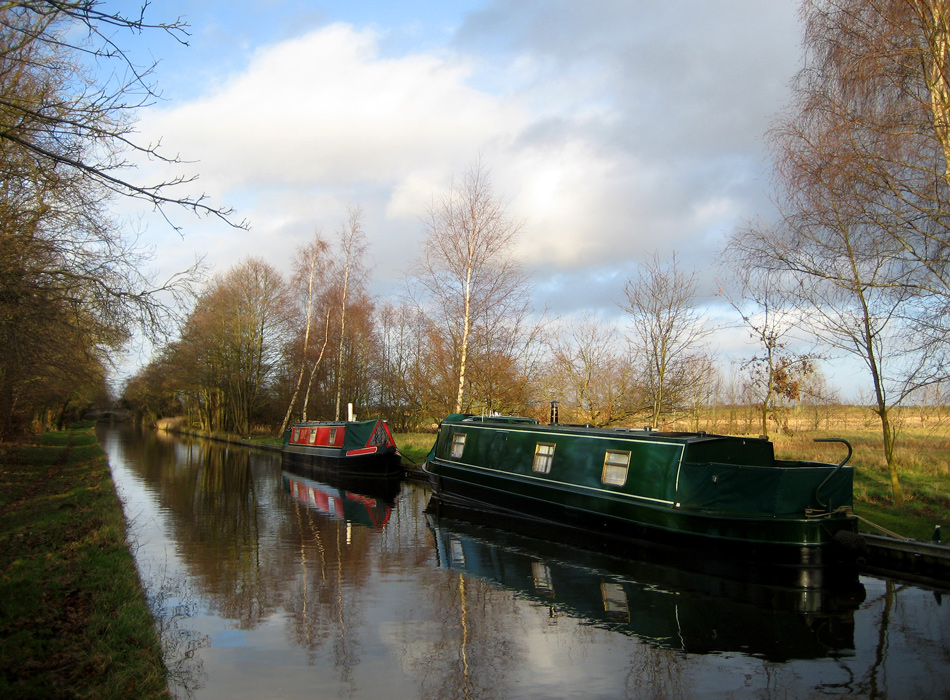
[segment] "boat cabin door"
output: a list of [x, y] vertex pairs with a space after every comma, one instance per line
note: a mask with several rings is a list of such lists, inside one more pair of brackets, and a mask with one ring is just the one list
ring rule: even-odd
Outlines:
[[507, 451], [507, 447], [508, 431], [498, 431], [493, 434], [490, 441], [488, 454], [490, 465], [494, 468], [501, 468], [504, 462]]

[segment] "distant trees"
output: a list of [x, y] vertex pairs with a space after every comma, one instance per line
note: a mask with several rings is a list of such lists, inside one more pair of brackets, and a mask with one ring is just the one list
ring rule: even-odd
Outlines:
[[549, 394], [560, 402], [559, 411], [563, 420], [602, 426], [621, 423], [632, 418], [641, 387], [637, 384], [634, 367], [623, 347], [622, 340], [615, 327], [586, 313], [569, 320], [551, 339], [551, 362], [548, 373]]
[[656, 253], [643, 264], [639, 278], [628, 280], [624, 289], [627, 302], [620, 305], [630, 315], [631, 341], [639, 371], [638, 379], [646, 393], [651, 427], [657, 428], [662, 415], [683, 409], [691, 403], [692, 389], [705, 373], [708, 363], [704, 361], [702, 343], [710, 334], [696, 301], [697, 283], [695, 273], [687, 274], [680, 270], [675, 255], [669, 263], [663, 264]]
[[179, 192], [189, 181], [135, 182], [127, 177], [130, 151], [173, 163], [177, 158], [164, 156], [155, 145], [136, 142], [132, 122], [137, 109], [156, 97], [148, 78], [150, 67], [135, 66], [119, 43], [125, 31], [131, 36], [149, 30], [165, 33], [184, 43], [186, 36], [182, 22], [150, 24], [141, 13], [129, 15], [105, 9], [99, 0], [28, 0], [0, 5], [0, 317], [5, 332], [0, 333], [0, 440], [23, 431], [43, 415], [38, 386], [57, 387], [57, 402], [65, 406], [83, 394], [86, 377], [104, 381], [105, 351], [121, 346], [136, 329], [156, 336], [169, 324], [179, 299], [189, 294], [195, 269], [159, 283], [142, 270], [147, 255], [109, 214], [110, 196], [142, 200], [168, 217], [171, 208], [182, 207], [228, 220], [230, 212], [208, 205], [203, 198]]
[[212, 282], [208, 290], [199, 297], [195, 310], [185, 324], [173, 361], [177, 365], [183, 390], [188, 394], [204, 429], [248, 434], [253, 420], [260, 409], [269, 383], [276, 374], [290, 321], [286, 286], [277, 270], [259, 259], [249, 258]]
[[333, 419], [343, 396], [365, 410], [375, 411], [381, 384], [378, 368], [381, 361], [375, 329], [374, 304], [365, 291], [365, 262], [356, 258], [365, 252], [357, 244], [347, 264], [345, 234], [337, 250], [316, 233], [313, 240], [293, 253], [294, 267], [289, 283], [274, 267], [257, 258], [246, 259], [212, 280], [198, 298], [194, 309], [179, 327], [178, 340], [163, 347], [153, 360], [128, 382], [124, 398], [139, 414], [151, 420], [174, 413], [185, 415], [193, 426], [206, 431], [246, 434], [256, 426], [282, 432], [291, 419]]
[[762, 267], [749, 266], [745, 253], [739, 246], [731, 245], [725, 250], [723, 272], [729, 277], [730, 287], [720, 288], [720, 294], [740, 316], [757, 349], [755, 355], [741, 364], [748, 389], [758, 404], [761, 434], [768, 435], [770, 418], [778, 428], [787, 431], [788, 426], [782, 415], [786, 404], [802, 399], [803, 385], [815, 371], [816, 355], [809, 351], [794, 352], [790, 336], [800, 320], [795, 306], [782, 286], [782, 272]]

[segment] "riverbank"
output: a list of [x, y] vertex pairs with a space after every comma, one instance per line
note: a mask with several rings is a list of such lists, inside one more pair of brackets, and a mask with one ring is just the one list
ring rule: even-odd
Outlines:
[[105, 456], [91, 426], [40, 435], [32, 445], [0, 445], [0, 681], [0, 698], [26, 698], [168, 699], [169, 695], [160, 642], [126, 536], [126, 523]]

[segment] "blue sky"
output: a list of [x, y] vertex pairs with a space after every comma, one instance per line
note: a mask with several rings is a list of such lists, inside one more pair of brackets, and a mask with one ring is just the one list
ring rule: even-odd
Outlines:
[[[175, 218], [185, 232], [181, 240], [157, 222], [148, 222], [148, 237], [156, 242], [158, 270], [178, 270], [200, 253], [220, 271], [253, 254], [286, 271], [291, 253], [319, 230], [332, 239], [352, 205], [361, 206], [373, 264], [373, 290], [384, 297], [395, 294], [419, 248], [427, 202], [479, 158], [490, 167], [495, 191], [508, 201], [511, 215], [526, 222], [517, 253], [532, 274], [536, 304], [563, 316], [582, 311], [617, 317], [624, 283], [652, 252], [701, 273], [704, 294], [714, 294], [713, 263], [726, 235], [742, 222], [771, 213], [766, 130], [788, 98], [788, 85], [802, 59], [796, 0], [509, 0], [300, 2], [163, 0], [148, 7], [152, 20], [186, 19], [192, 32], [188, 48], [155, 38], [136, 38], [135, 51], [160, 61], [154, 77], [166, 99], [139, 115], [143, 138], [161, 138], [165, 149], [196, 161], [199, 189], [252, 223], [247, 233], [183, 213]], [[723, 352], [741, 352], [744, 334], [722, 335]]]

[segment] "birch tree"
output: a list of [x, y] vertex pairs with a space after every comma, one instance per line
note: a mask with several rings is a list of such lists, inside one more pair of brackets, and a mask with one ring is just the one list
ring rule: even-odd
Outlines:
[[[299, 365], [293, 391], [278, 434], [282, 436], [294, 411], [305, 375], [309, 378], [303, 402], [302, 420], [307, 420], [307, 406], [314, 375], [322, 361], [328, 343], [330, 314], [327, 305], [320, 303], [325, 292], [326, 278], [330, 263], [329, 258], [329, 247], [317, 230], [312, 241], [297, 251], [295, 256], [293, 277], [291, 283], [291, 293], [296, 295], [299, 306], [302, 310], [303, 325], [299, 356]], [[318, 334], [322, 327], [322, 343], [317, 336], [319, 350], [314, 358], [311, 346], [311, 337], [315, 330]]]
[[347, 314], [351, 286], [362, 286], [366, 274], [365, 259], [367, 248], [365, 234], [362, 227], [362, 210], [358, 206], [350, 209], [347, 223], [340, 229], [339, 246], [341, 257], [340, 267], [336, 274], [340, 277], [338, 306], [337, 310], [339, 321], [339, 342], [337, 352], [334, 420], [340, 420], [344, 369], [343, 365], [345, 349]]
[[474, 397], [469, 395], [469, 365], [474, 352], [488, 349], [499, 334], [511, 331], [506, 322], [523, 318], [528, 312], [527, 278], [513, 254], [513, 246], [522, 225], [509, 217], [504, 200], [494, 193], [488, 170], [477, 161], [468, 171], [462, 181], [440, 196], [430, 205], [425, 221], [426, 237], [410, 283], [410, 293], [429, 320], [433, 348], [443, 347], [449, 355], [437, 363], [452, 382], [452, 397], [446, 401], [448, 409], [460, 412], [472, 406]]

